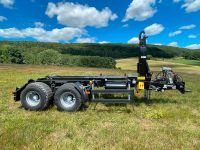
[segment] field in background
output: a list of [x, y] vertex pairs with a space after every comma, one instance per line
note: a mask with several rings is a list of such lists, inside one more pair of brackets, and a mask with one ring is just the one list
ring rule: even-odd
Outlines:
[[179, 58], [173, 58], [175, 59], [170, 59], [164, 60], [170, 62], [183, 64], [190, 65], [200, 66], [200, 60], [190, 60]]
[[[160, 59], [156, 59], [158, 60], [148, 60], [149, 65], [152, 72], [156, 71], [160, 71], [160, 68], [163, 66], [167, 66], [171, 67], [174, 71], [179, 72], [191, 74], [196, 73], [196, 74], [200, 74], [200, 61], [194, 60], [176, 59], [164, 59], [164, 61]], [[126, 59], [118, 59], [117, 62], [117, 68], [120, 68], [124, 70], [136, 70], [137, 66], [138, 58], [128, 58]]]
[[192, 93], [188, 93], [183, 95], [176, 91], [171, 91], [164, 93], [157, 93], [153, 92], [152, 97], [152, 101], [149, 106], [140, 99], [136, 100], [136, 105], [120, 106], [113, 106], [107, 107], [102, 104], [98, 104], [96, 110], [93, 110], [94, 105], [92, 105], [85, 111], [74, 113], [62, 113], [57, 111], [55, 107], [43, 112], [32, 112], [26, 111], [20, 107], [20, 102], [15, 103], [12, 99], [12, 92], [16, 86], [23, 85], [30, 78], [34, 79], [50, 75], [98, 75], [101, 73], [104, 75], [121, 75], [135, 73], [136, 67], [137, 59], [124, 59], [118, 61], [117, 66], [124, 70], [114, 69], [104, 69], [69, 67], [35, 66], [27, 65], [0, 65], [0, 149], [71, 149], [148, 149], [200, 149], [200, 85], [200, 67], [160, 61], [150, 61], [150, 68], [154, 71], [158, 71], [161, 66], [167, 64], [182, 75], [186, 82], [186, 86], [190, 89], [192, 89]]

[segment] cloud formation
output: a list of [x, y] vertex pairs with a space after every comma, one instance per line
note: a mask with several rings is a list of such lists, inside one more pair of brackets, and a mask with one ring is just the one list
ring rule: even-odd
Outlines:
[[99, 28], [108, 26], [108, 22], [111, 20], [112, 21], [116, 19], [117, 17], [117, 15], [113, 13], [112, 12], [108, 7], [105, 8], [101, 11], [98, 10], [94, 7], [90, 7], [86, 5], [77, 4], [68, 2], [61, 2], [56, 4], [51, 2], [49, 2], [46, 11], [46, 15], [51, 18], [52, 18], [57, 15], [57, 19], [60, 24], [67, 26], [83, 28], [89, 26]]
[[4, 7], [8, 8], [12, 8], [10, 7], [14, 4], [14, 0], [0, 0], [0, 5], [1, 3]]
[[148, 36], [151, 36], [159, 34], [165, 29], [163, 25], [161, 24], [159, 24], [155, 23], [145, 28], [144, 30]]
[[176, 30], [178, 31], [172, 32], [169, 33], [169, 37], [173, 37], [182, 33], [182, 31], [180, 30]]
[[185, 11], [189, 13], [194, 12], [196, 12], [200, 10], [200, 0], [185, 0], [185, 2], [182, 6], [182, 8], [185, 8]]
[[129, 26], [128, 24], [125, 24], [121, 27], [126, 28], [130, 27]]
[[76, 43], [95, 43], [96, 41], [96, 39], [94, 38], [78, 38], [76, 41]]
[[[147, 36], [153, 36], [159, 34], [165, 29], [163, 25], [155, 23], [151, 25], [146, 27], [144, 30]], [[130, 44], [138, 44], [139, 42], [139, 41], [138, 37], [134, 37], [132, 38], [127, 42]]]
[[187, 38], [193, 38], [191, 39], [197, 38], [197, 35], [191, 34], [187, 36], [189, 37]]
[[97, 43], [101, 44], [107, 44], [111, 42], [108, 41], [101, 41]]
[[34, 24], [36, 28], [43, 28], [44, 27], [44, 23], [40, 22], [35, 22]]
[[196, 25], [194, 24], [190, 24], [192, 25], [188, 25], [180, 27], [179, 29], [186, 30], [192, 29], [196, 27]]
[[178, 3], [182, 0], [173, 0], [174, 3]]
[[67, 42], [72, 39], [76, 37], [80, 37], [80, 36], [85, 34], [85, 30], [77, 28], [67, 27], [59, 29], [55, 29], [48, 31], [42, 28], [28, 28], [20, 30], [15, 28], [1, 29], [0, 30], [0, 37], [7, 38], [32, 38], [38, 40], [36, 41], [51, 42]]
[[138, 37], [134, 37], [132, 38], [127, 42], [130, 44], [138, 44], [139, 42], [139, 41]]
[[154, 6], [156, 2], [155, 0], [133, 0], [131, 4], [129, 6], [126, 11], [125, 18], [124, 16], [123, 22], [125, 22], [131, 19], [133, 19], [137, 21], [143, 21], [154, 16], [154, 15], [157, 11], [155, 7]]
[[0, 22], [6, 21], [8, 19], [6, 17], [2, 16], [0, 16]]
[[157, 45], [160, 46], [164, 44], [159, 43], [155, 43], [152, 45]]
[[177, 47], [178, 47], [178, 43], [176, 42], [172, 42], [168, 44], [168, 46]]
[[200, 44], [191, 44], [193, 45], [186, 46], [186, 48], [191, 49], [200, 49]]

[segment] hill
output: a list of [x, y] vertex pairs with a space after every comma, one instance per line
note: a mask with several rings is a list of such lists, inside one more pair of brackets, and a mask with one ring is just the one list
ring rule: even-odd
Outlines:
[[[29, 64], [39, 64], [58, 65], [77, 66], [100, 67], [114, 68], [116, 63], [114, 59], [124, 58], [137, 57], [138, 55], [139, 49], [138, 45], [126, 44], [68, 44], [56, 43], [34, 42], [14, 42], [4, 41], [0, 43], [0, 63], [6, 63]], [[147, 45], [149, 58], [153, 57], [160, 58], [165, 58], [182, 57], [186, 59], [200, 60], [200, 50], [191, 50], [183, 48], [165, 46], [151, 45]]]
[[[106, 57], [119, 58], [123, 58], [134, 57], [138, 55], [138, 51], [139, 49], [137, 44], [90, 44], [77, 44], [79, 43], [71, 44], [54, 43], [40, 42], [15, 42], [3, 41], [5, 42], [0, 42], [0, 47], [5, 46], [11, 46], [14, 48], [19, 48], [23, 50], [24, 51], [30, 51], [28, 52], [36, 51], [40, 52], [47, 49], [53, 49], [63, 54], [79, 55], [88, 56], [99, 56]], [[169, 58], [179, 56], [184, 56], [185, 53], [196, 52], [200, 52], [200, 50], [191, 50], [183, 48], [174, 47], [161, 45], [148, 45], [148, 54], [153, 56], [154, 57], [158, 57]]]

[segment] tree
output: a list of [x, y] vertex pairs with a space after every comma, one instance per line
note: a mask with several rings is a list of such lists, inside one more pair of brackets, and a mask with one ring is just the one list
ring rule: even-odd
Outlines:
[[8, 47], [9, 49], [9, 45], [0, 45], [0, 63], [11, 63], [9, 52]]
[[40, 64], [53, 65], [60, 65], [61, 59], [61, 54], [59, 52], [52, 49], [47, 49], [49, 50], [46, 50], [42, 52], [41, 52], [36, 56], [38, 56], [38, 60]]
[[19, 64], [23, 64], [24, 62], [24, 58], [22, 50], [18, 48], [14, 47], [12, 47], [8, 48], [8, 49], [11, 62], [12, 63]]

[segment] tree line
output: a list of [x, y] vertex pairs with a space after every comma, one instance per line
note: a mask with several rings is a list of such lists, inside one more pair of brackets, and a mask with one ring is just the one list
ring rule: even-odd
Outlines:
[[83, 66], [88, 67], [107, 68], [115, 68], [116, 64], [116, 62], [113, 58], [109, 57], [89, 56], [81, 56], [75, 55], [77, 56], [66, 54], [61, 54], [60, 52], [53, 49], [47, 49], [40, 52], [37, 48], [35, 48], [30, 51], [23, 51], [23, 49], [10, 46], [6, 45], [7, 46], [0, 46], [0, 63], [4, 63], [23, 64], [30, 64], [45, 65], [49, 65], [68, 66]]
[[[36, 42], [16, 42], [4, 41], [0, 43], [0, 63], [14, 63], [37, 64], [41, 64], [64, 65], [79, 66], [104, 67], [113, 68], [116, 63], [114, 59], [133, 57], [138, 57], [139, 49], [138, 45], [128, 44], [66, 44], [58, 43]], [[147, 45], [148, 51], [148, 56], [159, 58], [164, 58], [183, 57], [186, 59], [200, 60], [200, 50], [189, 50], [189, 49], [166, 46]]]

